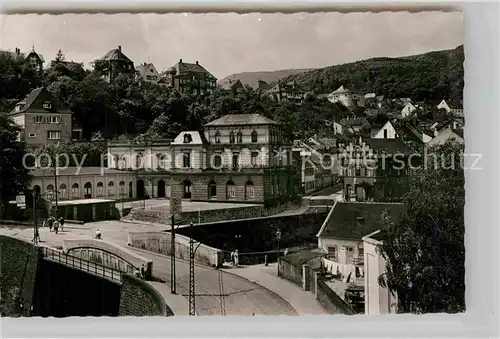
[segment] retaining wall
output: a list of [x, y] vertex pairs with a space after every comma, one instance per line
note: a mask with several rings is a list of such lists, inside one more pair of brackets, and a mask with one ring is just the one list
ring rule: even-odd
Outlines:
[[131, 275], [123, 275], [123, 283], [121, 289], [121, 295], [119, 307], [119, 316], [172, 316], [174, 315], [159, 292], [152, 286], [146, 282]]

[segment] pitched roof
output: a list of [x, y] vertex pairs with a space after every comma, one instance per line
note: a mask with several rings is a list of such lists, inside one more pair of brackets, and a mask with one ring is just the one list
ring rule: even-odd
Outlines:
[[347, 126], [359, 125], [363, 125], [366, 121], [367, 123], [367, 119], [363, 117], [359, 117], [361, 118], [352, 118], [354, 119], [343, 118], [340, 123]]
[[201, 145], [206, 143], [206, 141], [203, 134], [198, 131], [183, 131], [175, 138], [171, 144], [172, 145]]
[[194, 63], [187, 63], [182, 61], [182, 58], [180, 61], [175, 64], [175, 65], [171, 67], [174, 68], [177, 74], [178, 75], [191, 72], [200, 73], [206, 74], [215, 79], [216, 79], [213, 75], [197, 62], [193, 64]]
[[343, 87], [345, 86], [343, 85], [341, 85], [338, 89], [332, 92], [331, 94], [349, 93], [361, 93], [361, 92], [354, 88]]
[[129, 63], [133, 63], [133, 61], [127, 57], [124, 53], [121, 52], [121, 50], [117, 48], [118, 49], [113, 49], [111, 50], [103, 56], [100, 60], [105, 61], [120, 61]]
[[143, 77], [147, 75], [148, 74], [158, 74], [158, 72], [155, 66], [151, 63], [144, 63], [140, 65], [135, 67], [137, 72]]
[[409, 150], [408, 146], [399, 139], [398, 138], [392, 139], [380, 139], [364, 138], [363, 141], [376, 151], [384, 152], [390, 154], [407, 153]]
[[219, 82], [219, 84], [223, 89], [228, 90], [239, 87], [242, 88], [244, 87], [240, 80], [236, 78], [235, 79], [227, 78]]
[[43, 55], [39, 53], [35, 52], [34, 48], [33, 50], [26, 54], [26, 58], [28, 58], [32, 55], [34, 55], [38, 57], [43, 64], [45, 61]]
[[[12, 114], [16, 114], [23, 113], [29, 110], [30, 111], [46, 112], [71, 113], [68, 108], [58, 102], [54, 96], [44, 87], [40, 87], [33, 90], [21, 101], [16, 104], [16, 106], [21, 106], [19, 111], [14, 110], [9, 113]], [[52, 107], [49, 109], [44, 108], [43, 105], [45, 101], [49, 101]]]
[[270, 93], [274, 93], [283, 91], [291, 93], [305, 93], [305, 91], [294, 81], [291, 81], [287, 82], [279, 82], [275, 84], [272, 88], [267, 91]]
[[229, 114], [210, 122], [204, 126], [221, 126], [242, 125], [280, 125], [276, 122], [261, 115], [257, 114]]
[[402, 123], [395, 121], [393, 125], [395, 129], [398, 134], [411, 139], [411, 140], [424, 143], [423, 142], [423, 137], [422, 133], [421, 133], [411, 126], [407, 125], [409, 124]]
[[346, 202], [337, 202], [325, 221], [317, 237], [325, 238], [352, 239], [361, 240], [362, 237], [379, 229], [385, 228], [381, 217], [383, 212], [387, 210], [391, 218], [396, 222], [406, 210], [406, 206], [401, 203], [376, 203]]

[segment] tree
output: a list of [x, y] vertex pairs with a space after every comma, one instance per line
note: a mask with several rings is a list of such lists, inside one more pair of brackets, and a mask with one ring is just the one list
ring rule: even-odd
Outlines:
[[460, 162], [463, 146], [449, 142], [430, 150], [427, 166], [416, 171], [411, 178], [409, 191], [403, 199], [408, 211], [396, 221], [384, 215], [386, 227], [382, 232], [380, 253], [387, 261], [387, 273], [380, 277], [380, 284], [387, 287], [398, 296], [398, 313], [461, 312], [465, 310], [465, 283], [464, 208], [465, 200], [464, 173]]
[[23, 192], [26, 186], [30, 181], [30, 177], [28, 169], [23, 163], [23, 159], [25, 152], [25, 143], [18, 141], [18, 135], [22, 130], [12, 121], [8, 115], [4, 113], [0, 113], [0, 217], [4, 217], [4, 211], [8, 209], [9, 200], [14, 198], [18, 193]]

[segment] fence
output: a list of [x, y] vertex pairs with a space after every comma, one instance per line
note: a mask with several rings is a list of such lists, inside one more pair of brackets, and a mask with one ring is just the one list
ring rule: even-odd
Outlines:
[[113, 268], [106, 267], [96, 262], [91, 261], [87, 260], [74, 256], [66, 254], [61, 251], [46, 247], [42, 247], [42, 254], [43, 258], [74, 268], [78, 269], [85, 272], [97, 275], [101, 277], [122, 283], [122, 273], [127, 273]]

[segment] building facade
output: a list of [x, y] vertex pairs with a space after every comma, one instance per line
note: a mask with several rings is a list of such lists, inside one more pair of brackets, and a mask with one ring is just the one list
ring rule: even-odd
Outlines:
[[60, 142], [62, 143], [71, 141], [73, 139], [72, 118], [72, 112], [56, 100], [51, 93], [47, 91], [43, 86], [30, 92], [25, 99], [17, 103], [10, 115], [16, 124], [22, 128], [19, 139], [25, 141], [28, 146], [36, 148], [52, 143]]
[[43, 66], [45, 62], [43, 55], [40, 54], [35, 51], [34, 46], [32, 49], [29, 53], [22, 53], [19, 48], [16, 47], [14, 52], [9, 52], [11, 51], [5, 52], [4, 50], [5, 53], [9, 53], [13, 59], [20, 59], [22, 60], [33, 68], [38, 75], [42, 75], [43, 73]]
[[158, 197], [175, 197], [199, 201], [231, 201], [238, 202], [249, 201], [272, 204], [287, 201], [298, 194], [300, 186], [300, 180], [292, 158], [292, 145], [283, 139], [280, 124], [257, 114], [235, 114], [222, 117], [205, 125], [204, 131], [183, 131], [173, 140], [117, 141], [108, 143], [108, 168], [134, 170], [137, 174], [137, 196]]
[[340, 102], [346, 107], [365, 107], [365, 94], [355, 89], [345, 88], [342, 84], [338, 89], [331, 93], [327, 96], [328, 100], [333, 103]]
[[293, 81], [294, 82], [286, 82], [288, 83], [279, 82], [272, 87], [272, 88], [267, 91], [267, 94], [274, 100], [279, 102], [283, 101], [287, 101], [292, 102], [296, 104], [300, 104], [304, 101], [306, 93], [297, 83]]
[[195, 63], [187, 63], [180, 59], [179, 62], [174, 65], [161, 75], [162, 79], [162, 83], [166, 84], [167, 87], [173, 88], [181, 92], [190, 93], [196, 95], [201, 95], [213, 92], [217, 86], [217, 79], [208, 71], [196, 61]]
[[151, 63], [144, 63], [136, 67], [137, 76], [141, 78], [143, 81], [151, 83], [158, 83], [160, 80], [160, 75], [155, 66]]
[[120, 74], [135, 74], [135, 70], [133, 61], [126, 56], [122, 51], [122, 47], [118, 46], [116, 49], [112, 49], [107, 53], [100, 59], [94, 61], [94, 69], [100, 73], [105, 80], [111, 81], [115, 78]]

